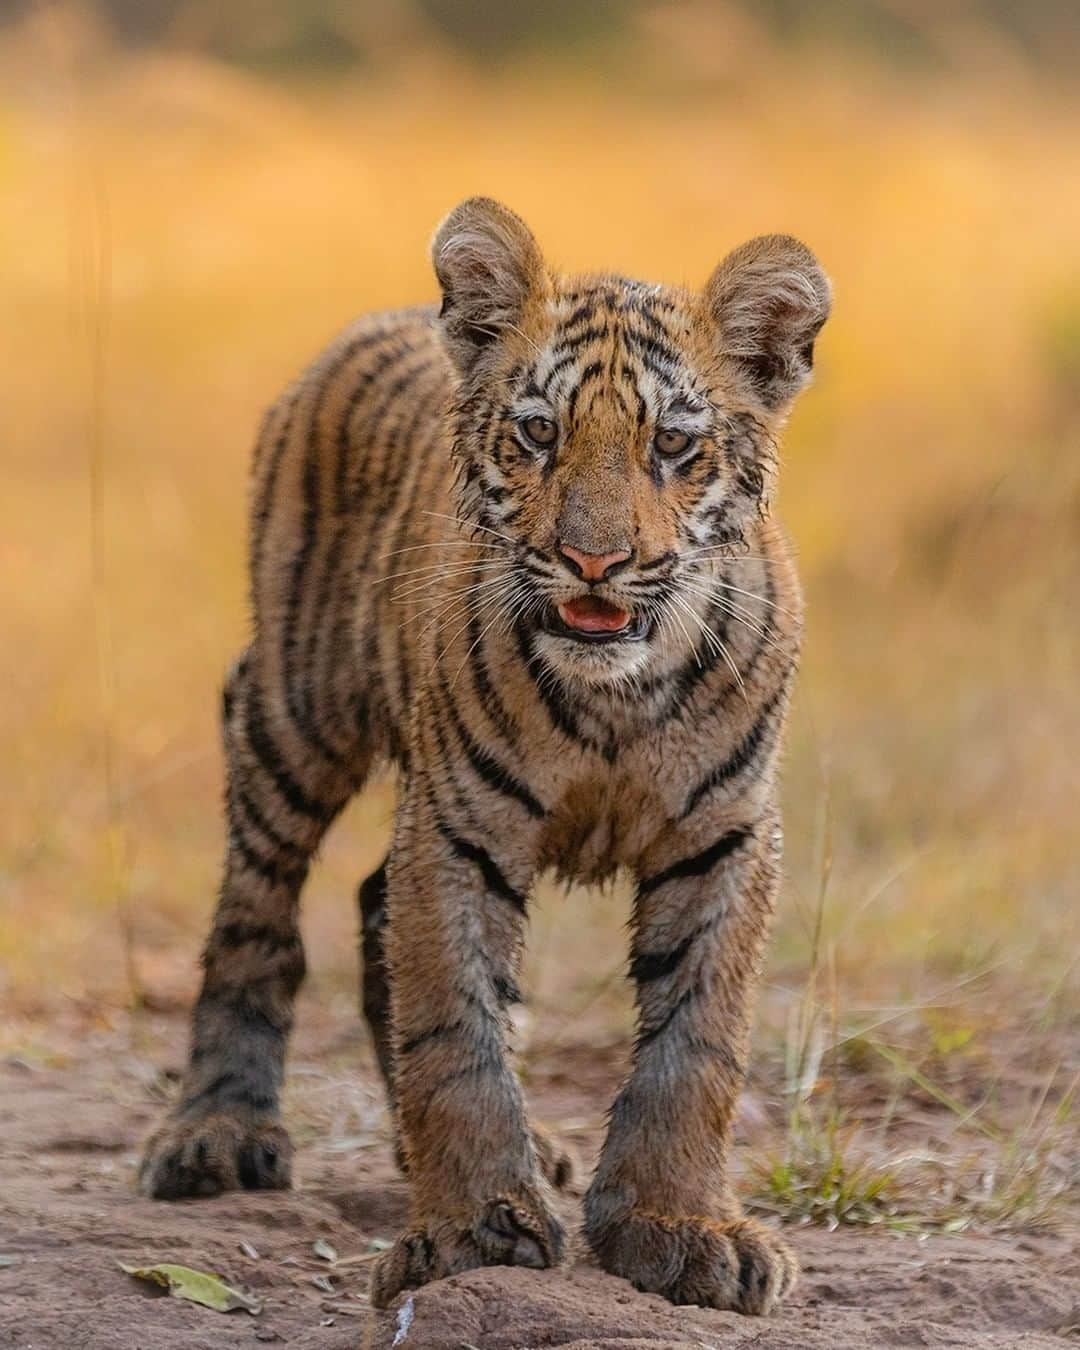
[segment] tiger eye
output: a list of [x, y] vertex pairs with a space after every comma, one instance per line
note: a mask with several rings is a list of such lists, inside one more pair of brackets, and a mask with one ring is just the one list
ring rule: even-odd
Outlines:
[[675, 456], [685, 451], [691, 445], [691, 436], [685, 432], [673, 429], [662, 429], [655, 434], [654, 445], [659, 453], [666, 456]]
[[538, 447], [547, 448], [554, 444], [557, 437], [557, 426], [553, 420], [542, 416], [530, 416], [521, 423], [522, 429], [529, 440]]

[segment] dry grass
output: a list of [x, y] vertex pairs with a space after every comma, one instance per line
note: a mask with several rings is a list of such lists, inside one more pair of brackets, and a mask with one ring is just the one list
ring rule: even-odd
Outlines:
[[[959, 1064], [984, 1086], [996, 1082], [995, 1040], [1029, 1017], [1033, 1082], [1013, 1097], [1016, 1120], [1039, 1098], [1056, 1045], [1075, 1020], [1077, 737], [1080, 732], [1080, 415], [1080, 184], [1074, 171], [1080, 107], [1018, 69], [998, 68], [992, 80], [908, 84], [886, 72], [724, 41], [672, 21], [652, 42], [648, 81], [640, 77], [641, 47], [607, 83], [520, 65], [485, 80], [430, 48], [382, 79], [313, 90], [272, 84], [174, 55], [120, 60], [43, 21], [0, 56], [8, 92], [0, 104], [0, 284], [9, 316], [0, 363], [5, 485], [0, 505], [4, 772], [0, 836], [0, 999], [30, 1019], [72, 999], [89, 1007], [125, 1000], [136, 981], [157, 1001], [187, 995], [221, 853], [215, 689], [244, 636], [244, 482], [254, 425], [279, 386], [354, 312], [431, 296], [425, 241], [442, 211], [477, 189], [505, 198], [530, 218], [554, 261], [678, 280], [702, 280], [725, 249], [757, 231], [787, 229], [812, 242], [836, 280], [836, 317], [821, 345], [818, 386], [795, 415], [788, 440], [784, 511], [801, 550], [810, 603], [810, 637], [788, 764], [790, 882], [760, 1024], [763, 1053], [778, 1065], [811, 967], [834, 1047], [806, 1081], [817, 1085], [848, 1046], [870, 1047], [858, 1073], [904, 1104]], [[628, 1012], [618, 984], [623, 898], [544, 894], [537, 913], [532, 968], [538, 1036], [621, 1034]], [[352, 888], [384, 849], [392, 799], [384, 786], [355, 807], [333, 836], [306, 903], [316, 997], [351, 981]], [[791, 1153], [771, 1185], [789, 1208], [815, 1165], [846, 1204], [881, 1206], [876, 1173], [837, 1177], [834, 1118], [816, 1111], [802, 1163]], [[1040, 1109], [1057, 1113], [1069, 1080], [1065, 1066]], [[876, 1043], [916, 1068], [924, 1083], [881, 1058]]]

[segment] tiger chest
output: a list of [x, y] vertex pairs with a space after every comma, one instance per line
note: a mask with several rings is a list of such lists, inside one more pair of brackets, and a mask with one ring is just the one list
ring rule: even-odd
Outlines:
[[646, 785], [609, 773], [588, 776], [570, 785], [549, 813], [542, 848], [543, 865], [554, 870], [558, 878], [595, 885], [608, 879], [621, 867], [633, 867], [655, 837], [658, 819], [657, 805]]

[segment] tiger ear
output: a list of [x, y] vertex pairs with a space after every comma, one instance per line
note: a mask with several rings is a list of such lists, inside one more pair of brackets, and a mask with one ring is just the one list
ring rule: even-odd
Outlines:
[[545, 294], [550, 285], [539, 247], [525, 223], [509, 209], [486, 197], [473, 197], [458, 205], [437, 228], [432, 245], [432, 261], [443, 295], [440, 317], [450, 353], [461, 368], [468, 369], [481, 351], [519, 321], [531, 297]]
[[754, 397], [768, 410], [777, 410], [789, 403], [810, 380], [815, 340], [831, 309], [831, 285], [813, 253], [795, 238], [781, 234], [758, 237], [738, 247], [721, 262], [706, 285], [703, 296], [708, 317], [719, 333], [721, 355], [737, 364]]

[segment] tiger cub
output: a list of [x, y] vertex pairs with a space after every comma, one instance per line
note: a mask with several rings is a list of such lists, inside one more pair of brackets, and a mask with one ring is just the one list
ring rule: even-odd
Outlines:
[[606, 275], [564, 276], [548, 269], [526, 224], [497, 202], [476, 197], [454, 209], [432, 243], [442, 305], [366, 317], [344, 332], [268, 413], [256, 451], [251, 531], [252, 641], [229, 675], [224, 696], [228, 846], [180, 1102], [148, 1144], [139, 1177], [145, 1195], [168, 1198], [289, 1184], [291, 1147], [278, 1115], [286, 1045], [305, 962], [297, 920], [299, 894], [323, 832], [380, 761], [396, 764], [402, 782], [391, 851], [361, 890], [364, 1007], [393, 1111], [412, 1196], [411, 1229], [377, 1260], [373, 1302], [452, 1273], [495, 1263], [549, 1268], [564, 1259], [565, 1235], [552, 1210], [552, 1187], [567, 1180], [566, 1157], [529, 1124], [505, 1043], [530, 888], [541, 871], [592, 882], [623, 868], [636, 880], [629, 962], [640, 1020], [631, 1071], [612, 1108], [609, 1131], [585, 1201], [585, 1237], [603, 1268], [673, 1301], [764, 1314], [792, 1287], [798, 1267], [783, 1240], [741, 1213], [727, 1174], [733, 1110], [746, 1065], [749, 1015], [774, 906], [781, 860], [776, 770], [801, 636], [801, 590], [772, 506], [781, 422], [810, 375], [815, 339], [830, 310], [830, 285], [811, 252], [790, 236], [759, 237], [730, 253], [699, 293]]

